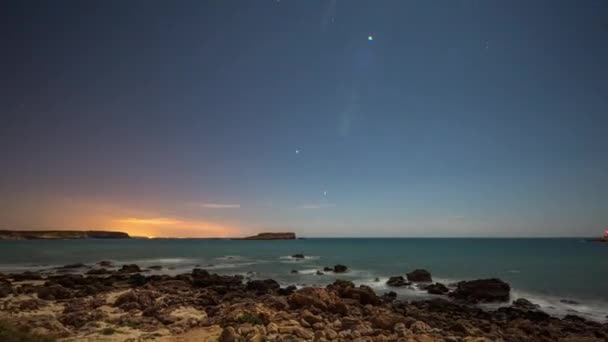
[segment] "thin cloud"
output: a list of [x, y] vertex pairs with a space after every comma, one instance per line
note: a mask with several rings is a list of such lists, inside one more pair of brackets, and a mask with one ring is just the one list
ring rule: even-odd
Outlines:
[[199, 205], [202, 206], [200, 207], [211, 209], [233, 209], [242, 207], [239, 205], [241, 204], [232, 204], [214, 203], [204, 203]]
[[313, 203], [311, 204], [304, 204], [297, 207], [299, 209], [321, 209], [326, 208], [335, 207], [336, 205], [332, 203]]

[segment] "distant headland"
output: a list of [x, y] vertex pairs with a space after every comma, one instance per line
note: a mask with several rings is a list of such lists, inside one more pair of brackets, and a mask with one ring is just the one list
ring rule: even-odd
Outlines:
[[291, 240], [296, 239], [296, 234], [292, 232], [278, 232], [274, 233], [268, 232], [264, 232], [256, 235], [242, 238], [239, 239], [244, 240]]
[[99, 231], [91, 230], [87, 231], [67, 230], [47, 230], [49, 231], [41, 230], [25, 230], [21, 231], [13, 230], [0, 230], [0, 240], [27, 240], [42, 239], [46, 240], [59, 239], [129, 239], [130, 237], [128, 233], [115, 231]]

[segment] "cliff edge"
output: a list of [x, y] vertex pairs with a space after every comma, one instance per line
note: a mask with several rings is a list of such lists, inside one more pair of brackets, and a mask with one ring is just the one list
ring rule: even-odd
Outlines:
[[44, 239], [127, 239], [131, 237], [126, 232], [109, 231], [75, 231], [67, 230], [63, 231], [27, 230], [22, 231], [10, 230], [0, 230], [0, 240], [21, 240]]

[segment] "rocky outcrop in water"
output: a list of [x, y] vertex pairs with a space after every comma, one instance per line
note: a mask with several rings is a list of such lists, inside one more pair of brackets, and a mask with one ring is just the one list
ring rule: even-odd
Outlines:
[[427, 270], [421, 269], [418, 269], [406, 274], [407, 278], [409, 281], [418, 283], [421, 282], [432, 282], [431, 274]]
[[491, 302], [504, 302], [509, 300], [510, 292], [510, 285], [499, 279], [493, 278], [491, 279], [484, 279], [469, 281], [464, 281], [457, 283], [457, 287], [454, 291], [450, 293], [450, 296], [458, 300], [470, 303]]

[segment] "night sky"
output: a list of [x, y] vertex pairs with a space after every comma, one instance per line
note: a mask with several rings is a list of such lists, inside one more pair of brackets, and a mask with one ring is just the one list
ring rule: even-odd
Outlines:
[[261, 231], [294, 231], [304, 236], [600, 236], [608, 222], [608, 1], [292, 1], [115, 1], [3, 1], [0, 7], [0, 229], [115, 229], [146, 236], [238, 236]]

